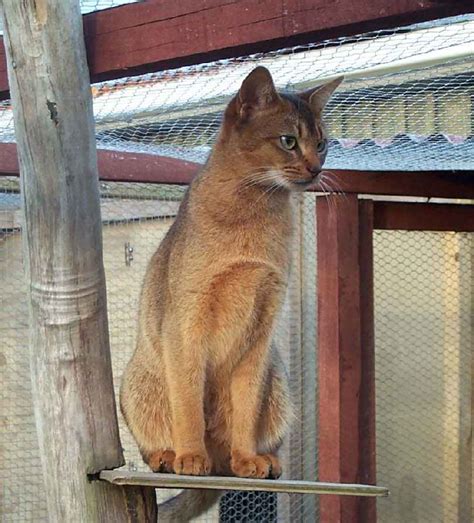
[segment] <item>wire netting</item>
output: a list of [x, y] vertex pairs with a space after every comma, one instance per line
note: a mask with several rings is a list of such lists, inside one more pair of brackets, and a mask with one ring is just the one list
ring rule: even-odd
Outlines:
[[86, 14], [92, 12], [108, 9], [119, 6], [132, 3], [142, 2], [145, 0], [80, 0], [80, 6], [82, 14]]
[[[474, 82], [474, 14], [444, 20], [341, 38], [260, 54], [187, 67], [97, 84], [92, 87], [98, 147], [151, 153], [204, 163], [219, 128], [223, 108], [248, 72], [256, 65], [264, 65], [269, 68], [279, 89], [299, 90], [339, 75], [345, 75], [346, 80], [333, 97], [326, 111], [326, 117], [332, 139], [332, 146], [325, 165], [329, 168], [415, 170], [442, 169], [473, 169], [474, 146], [472, 121]], [[14, 141], [13, 123], [10, 106], [7, 101], [0, 106], [0, 142]]]
[[[344, 73], [346, 81], [327, 106], [326, 117], [332, 138], [327, 168], [418, 170], [439, 169], [473, 169], [474, 155], [473, 121], [474, 17], [464, 17], [339, 39], [268, 53], [92, 85], [98, 147], [155, 154], [203, 163], [212, 147], [225, 105], [254, 65], [267, 65], [280, 88], [299, 90]], [[465, 458], [470, 424], [472, 318], [473, 235], [445, 233], [408, 233], [387, 231], [375, 233], [377, 428], [378, 481], [392, 490], [392, 497], [377, 504], [380, 522], [470, 521], [469, 490], [472, 486]], [[31, 398], [28, 351], [26, 290], [22, 272], [20, 199], [16, 179], [0, 178], [0, 259], [2, 352], [0, 358], [1, 437], [4, 448], [0, 468], [2, 521], [47, 521]], [[115, 387], [134, 347], [138, 295], [146, 264], [175, 217], [184, 187], [109, 182], [101, 184], [110, 335]], [[289, 370], [296, 417], [281, 453], [286, 477], [312, 480], [317, 477], [317, 438], [316, 255], [314, 195], [304, 195], [298, 202], [298, 217], [291, 284], [275, 336]], [[318, 502], [314, 496], [228, 493], [203, 521], [318, 521]], [[122, 441], [129, 469], [144, 468], [136, 446], [120, 418]], [[15, 141], [10, 102], [0, 104], [0, 142]], [[125, 1], [82, 1], [82, 11], [113, 7]]]
[[[2, 302], [0, 321], [3, 343], [0, 390], [4, 452], [0, 470], [2, 485], [2, 521], [28, 522], [47, 521], [47, 515], [32, 405], [28, 347], [28, 316], [26, 287], [22, 270], [20, 198], [17, 178], [1, 178], [0, 182], [1, 268]], [[102, 182], [101, 187], [101, 207], [103, 223], [104, 262], [106, 273], [110, 340], [114, 381], [117, 398], [122, 373], [134, 349], [139, 293], [147, 263], [173, 221], [184, 192], [185, 187], [112, 182]], [[298, 233], [294, 251], [294, 269], [288, 294], [275, 334], [275, 339], [288, 369], [295, 415], [289, 436], [281, 451], [281, 458], [287, 478], [315, 480], [317, 473], [317, 420], [316, 343], [315, 236], [315, 195], [308, 194], [298, 198]], [[317, 504], [314, 496], [235, 492], [224, 495], [219, 505], [199, 520], [208, 522], [269, 521], [303, 521], [316, 518]], [[119, 415], [121, 438], [128, 470], [147, 470], [120, 413]], [[163, 500], [177, 492], [159, 490], [159, 499]]]
[[405, 231], [376, 231], [374, 239], [376, 356], [376, 413], [377, 481], [390, 487], [391, 497], [378, 504], [378, 520], [382, 523], [431, 522], [472, 522], [472, 379], [474, 336], [474, 235], [469, 233]]

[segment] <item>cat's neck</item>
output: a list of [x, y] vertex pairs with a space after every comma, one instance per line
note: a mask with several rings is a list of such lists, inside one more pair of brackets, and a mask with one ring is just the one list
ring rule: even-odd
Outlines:
[[195, 191], [201, 205], [221, 219], [232, 222], [245, 222], [251, 220], [268, 218], [272, 219], [286, 216], [290, 209], [290, 192], [284, 187], [277, 185], [264, 185], [254, 182], [260, 172], [252, 179], [252, 172], [256, 171], [253, 166], [237, 155], [229, 154], [223, 154], [218, 148], [211, 155], [196, 184]]

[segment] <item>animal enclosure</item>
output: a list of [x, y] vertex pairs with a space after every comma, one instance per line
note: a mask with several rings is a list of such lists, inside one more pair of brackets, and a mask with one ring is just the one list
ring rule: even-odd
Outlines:
[[[342, 250], [348, 266], [373, 267], [374, 374], [364, 374], [364, 362], [370, 359], [370, 336], [362, 319], [358, 340], [344, 338], [353, 319], [339, 313], [341, 345], [363, 351], [361, 372], [355, 377], [345, 368], [340, 371], [341, 381], [361, 380], [355, 395], [367, 401], [358, 416], [357, 430], [340, 443], [352, 456], [367, 443], [374, 446], [376, 461], [360, 450], [357, 482], [376, 482], [391, 489], [391, 497], [377, 501], [377, 521], [389, 523], [452, 521], [469, 521], [473, 514], [472, 465], [472, 409], [474, 244], [473, 119], [474, 81], [474, 15], [468, 15], [325, 39], [267, 51], [180, 67], [92, 84], [97, 141], [110, 339], [115, 391], [135, 342], [138, 295], [146, 264], [175, 217], [187, 183], [205, 161], [217, 133], [223, 109], [247, 73], [256, 65], [268, 66], [279, 89], [299, 90], [344, 73], [346, 80], [327, 107], [326, 120], [332, 138], [325, 167], [330, 174], [317, 191], [294, 197], [297, 214], [291, 281], [275, 335], [289, 372], [295, 415], [282, 454], [285, 478], [350, 481], [342, 471], [327, 478], [331, 445], [322, 436], [332, 402], [326, 402], [327, 382], [321, 382], [321, 365], [330, 363], [327, 337], [320, 327], [327, 310], [327, 259], [321, 249], [338, 249], [325, 235], [327, 230], [345, 231], [344, 216], [360, 217], [359, 242], [363, 243], [364, 212], [373, 221], [372, 256]], [[0, 105], [0, 251], [2, 353], [0, 388], [3, 450], [0, 464], [2, 521], [48, 521], [32, 403], [28, 351], [28, 294], [22, 271], [21, 205], [11, 103], [7, 100]], [[326, 498], [309, 495], [228, 492], [201, 521], [237, 522], [241, 521], [282, 522], [332, 521]], [[146, 470], [131, 437], [119, 416], [121, 440], [129, 470]], [[82, 2], [84, 12], [129, 2]], [[353, 403], [340, 401], [341, 419], [350, 419]], [[370, 299], [361, 274], [361, 309]], [[345, 302], [344, 289], [336, 288]], [[342, 422], [341, 435], [349, 430]]]

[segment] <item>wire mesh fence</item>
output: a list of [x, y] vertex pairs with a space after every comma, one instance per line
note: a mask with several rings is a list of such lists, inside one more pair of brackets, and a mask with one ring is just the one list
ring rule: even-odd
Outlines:
[[[472, 104], [474, 89], [474, 14], [445, 20], [336, 39], [260, 54], [187, 67], [96, 84], [92, 87], [98, 146], [127, 151], [146, 152], [204, 163], [218, 130], [224, 106], [235, 93], [246, 74], [258, 64], [269, 68], [279, 89], [299, 90], [339, 75], [345, 75], [345, 80], [326, 109], [326, 118], [333, 141], [326, 163], [327, 168], [415, 170], [442, 169], [473, 169], [474, 140], [472, 126]], [[0, 142], [14, 141], [13, 123], [9, 101], [0, 105]]]
[[80, 3], [81, 13], [84, 14], [111, 8], [116, 7], [127, 4], [141, 2], [145, 0], [81, 0]]
[[[98, 147], [125, 151], [144, 152], [204, 163], [216, 136], [223, 108], [247, 73], [256, 65], [267, 65], [281, 89], [298, 90], [343, 73], [347, 79], [326, 110], [326, 117], [332, 138], [327, 168], [419, 170], [473, 168], [474, 17], [465, 17], [345, 38], [268, 53], [92, 85]], [[379, 519], [383, 522], [430, 521], [469, 521], [471, 481], [464, 456], [470, 423], [472, 321], [473, 235], [444, 233], [407, 233], [387, 231], [375, 233], [377, 428], [378, 481], [392, 490], [391, 500], [379, 503]], [[32, 407], [28, 357], [26, 288], [23, 280], [18, 185], [15, 179], [0, 178], [0, 259], [2, 352], [0, 356], [1, 437], [4, 448], [0, 469], [2, 521], [47, 521], [46, 511]], [[101, 184], [110, 335], [116, 392], [123, 369], [134, 347], [138, 295], [146, 264], [173, 221], [185, 188], [172, 186], [109, 182]], [[287, 478], [314, 480], [317, 476], [317, 432], [316, 255], [314, 195], [306, 195], [297, 203], [299, 215], [290, 288], [275, 336], [289, 371], [296, 417], [281, 453]], [[316, 497], [284, 494], [228, 493], [203, 521], [318, 521], [318, 503]], [[121, 419], [121, 437], [129, 469], [144, 468], [136, 446]], [[0, 142], [15, 141], [10, 102], [0, 104]], [[82, 1], [83, 12], [125, 4], [124, 0]]]
[[[17, 179], [2, 177], [0, 196], [1, 241], [0, 250], [2, 297], [1, 321], [3, 344], [0, 390], [4, 454], [0, 470], [2, 485], [2, 521], [47, 521], [47, 516], [32, 404], [29, 368], [26, 288], [22, 269], [20, 203]], [[101, 182], [101, 206], [103, 222], [104, 261], [106, 272], [110, 340], [115, 389], [117, 397], [122, 373], [134, 349], [139, 294], [147, 263], [173, 221], [186, 188], [174, 186]], [[295, 413], [290, 435], [280, 452], [286, 478], [315, 480], [317, 473], [317, 421], [316, 343], [315, 316], [316, 312], [314, 223], [315, 219], [315, 197], [309, 193], [295, 202], [299, 210], [298, 237], [294, 251], [294, 269], [289, 292], [275, 335], [275, 341], [283, 356], [289, 373]], [[314, 496], [281, 494], [233, 492], [225, 495], [217, 506], [199, 521], [303, 521], [316, 518], [317, 504]], [[121, 437], [128, 470], [147, 470], [133, 439], [119, 413]], [[163, 500], [177, 492], [159, 490], [159, 499]]]
[[[377, 231], [374, 236], [377, 416], [377, 482], [390, 488], [392, 497], [378, 504], [379, 522], [412, 521], [469, 521], [471, 508], [470, 451], [473, 325], [474, 235], [467, 233]], [[2, 296], [1, 318], [2, 340], [0, 396], [1, 401], [3, 457], [0, 472], [2, 487], [2, 521], [46, 521], [47, 517], [32, 407], [28, 356], [26, 291], [22, 270], [18, 183], [15, 179], [3, 178], [0, 199], [1, 238], [0, 253]], [[181, 187], [113, 182], [101, 184], [104, 244], [104, 261], [106, 269], [110, 338], [115, 385], [117, 394], [122, 372], [134, 348], [139, 291], [148, 260], [172, 223], [185, 189]], [[296, 417], [281, 452], [286, 478], [314, 480], [317, 476], [317, 414], [316, 271], [315, 208], [314, 195], [306, 194], [297, 202], [299, 217], [290, 287], [275, 336], [289, 372]], [[202, 521], [230, 521], [295, 522], [318, 521], [318, 502], [314, 496], [259, 493], [228, 493]], [[133, 440], [120, 416], [121, 438], [129, 470], [146, 470]], [[160, 491], [160, 500], [176, 493]]]
[[376, 355], [376, 412], [377, 478], [380, 483], [390, 486], [391, 498], [378, 505], [378, 519], [381, 523], [430, 522], [472, 522], [472, 441], [472, 349], [474, 345], [474, 234], [468, 233], [405, 231], [376, 231], [374, 239]]

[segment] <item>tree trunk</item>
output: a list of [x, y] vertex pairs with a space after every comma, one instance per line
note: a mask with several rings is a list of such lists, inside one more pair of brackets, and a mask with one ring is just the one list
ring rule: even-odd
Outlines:
[[23, 206], [25, 215], [23, 231], [25, 260], [30, 293], [30, 348], [33, 397], [50, 520], [55, 522], [138, 521], [157, 520], [153, 489], [124, 489], [89, 480], [87, 475], [119, 466], [124, 462], [118, 432], [109, 347], [95, 140], [91, 98], [79, 4], [78, 0], [3, 0], [4, 26], [11, 91], [21, 173]]

